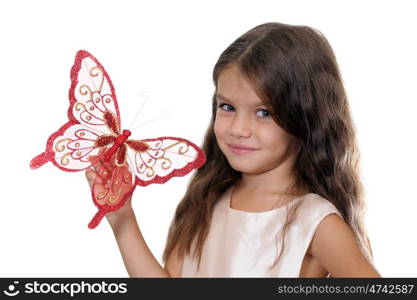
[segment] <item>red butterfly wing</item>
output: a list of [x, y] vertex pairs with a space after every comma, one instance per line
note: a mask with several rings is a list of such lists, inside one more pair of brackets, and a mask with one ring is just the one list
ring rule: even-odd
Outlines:
[[59, 168], [65, 171], [79, 171], [88, 168], [91, 164], [88, 157], [97, 155], [100, 149], [96, 142], [99, 137], [105, 135], [116, 136], [120, 131], [120, 116], [116, 97], [113, 85], [106, 71], [96, 58], [86, 51], [81, 50], [77, 53], [74, 64], [71, 70], [71, 86], [69, 92], [69, 97], [70, 105], [68, 111], [68, 115], [69, 121], [49, 137], [47, 143], [45, 152], [37, 156], [31, 161], [30, 165], [32, 169], [37, 168], [49, 161]]
[[152, 183], [163, 183], [176, 176], [183, 176], [189, 173], [194, 169], [201, 167], [204, 163], [206, 158], [203, 151], [193, 143], [185, 139], [174, 137], [162, 137], [137, 141], [131, 140], [127, 141], [127, 160], [130, 166], [132, 173], [136, 178], [136, 185], [146, 186]]
[[127, 200], [132, 194], [135, 188], [133, 177], [127, 164], [119, 165], [116, 160], [116, 154], [114, 154], [108, 162], [102, 159], [95, 164], [95, 170], [96, 176], [92, 188], [92, 196], [94, 203], [99, 209], [99, 210], [87, 226], [91, 229], [94, 229], [101, 221], [104, 216], [109, 212], [117, 210], [123, 206]]
[[98, 60], [86, 51], [79, 51], [76, 56], [74, 64], [71, 70], [71, 87], [69, 93], [70, 105], [68, 111], [68, 122], [50, 136], [48, 140], [45, 152], [33, 158], [30, 165], [34, 170], [49, 161], [59, 168], [65, 171], [80, 171], [94, 165], [96, 172], [96, 177], [92, 186], [92, 195], [94, 204], [100, 209], [89, 224], [89, 228], [95, 228], [100, 222], [106, 213], [116, 210], [123, 206], [133, 192], [136, 185], [146, 186], [152, 183], [163, 183], [175, 176], [183, 176], [204, 164], [205, 156], [202, 150], [191, 142], [182, 138], [164, 137], [139, 141], [129, 140], [113, 153], [109, 160], [104, 159], [111, 153], [106, 152], [109, 146], [115, 145], [116, 137], [120, 135], [120, 116], [114, 88], [108, 74]]
[[65, 171], [81, 171], [93, 165], [97, 166], [97, 176], [92, 188], [93, 202], [100, 209], [89, 225], [90, 229], [97, 226], [104, 214], [110, 211], [120, 208], [133, 191], [133, 183], [132, 176], [127, 165], [121, 166], [114, 166], [114, 158], [105, 163], [99, 163], [101, 157], [109, 146], [113, 145], [120, 132], [120, 115], [113, 85], [110, 78], [104, 68], [96, 58], [86, 51], [79, 51], [76, 55], [74, 64], [71, 69], [71, 86], [69, 90], [69, 98], [68, 121], [48, 138], [45, 152], [33, 158], [30, 165], [33, 170], [50, 161], [59, 168]]

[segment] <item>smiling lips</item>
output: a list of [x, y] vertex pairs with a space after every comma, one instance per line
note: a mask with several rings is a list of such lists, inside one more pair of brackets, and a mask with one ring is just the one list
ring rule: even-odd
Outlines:
[[243, 145], [233, 144], [227, 144], [227, 145], [231, 150], [233, 153], [238, 154], [243, 154], [250, 153], [259, 149], [248, 147]]

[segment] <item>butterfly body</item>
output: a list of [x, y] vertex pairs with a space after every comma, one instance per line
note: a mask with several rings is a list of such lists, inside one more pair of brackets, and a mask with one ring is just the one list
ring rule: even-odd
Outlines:
[[137, 185], [146, 186], [152, 183], [163, 183], [176, 176], [183, 176], [204, 164], [205, 160], [204, 152], [197, 146], [186, 139], [174, 137], [164, 137], [138, 140], [130, 139], [132, 132], [126, 129], [122, 131], [117, 100], [113, 85], [106, 71], [96, 58], [86, 51], [82, 50], [77, 53], [74, 64], [71, 70], [71, 85], [69, 93], [70, 105], [68, 111], [68, 122], [51, 135], [48, 140], [45, 151], [32, 159], [30, 166], [33, 170], [50, 161], [60, 169], [68, 172], [81, 171], [94, 166], [97, 178], [92, 186], [92, 199], [99, 210], [89, 224], [89, 228], [95, 228], [100, 222], [106, 213], [119, 209], [131, 195]]
[[124, 144], [125, 142], [131, 134], [132, 133], [128, 130], [123, 130], [123, 133], [114, 138], [114, 144], [108, 149], [104, 155], [104, 160], [107, 161], [108, 161], [115, 152], [120, 149], [120, 148], [123, 144], [125, 148], [126, 147]]

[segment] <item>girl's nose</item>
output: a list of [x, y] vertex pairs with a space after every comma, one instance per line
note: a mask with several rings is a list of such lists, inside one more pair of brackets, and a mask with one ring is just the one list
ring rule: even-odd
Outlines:
[[236, 114], [231, 124], [230, 131], [230, 135], [231, 135], [237, 138], [243, 137], [247, 138], [251, 136], [250, 124], [250, 120], [243, 115], [240, 115]]

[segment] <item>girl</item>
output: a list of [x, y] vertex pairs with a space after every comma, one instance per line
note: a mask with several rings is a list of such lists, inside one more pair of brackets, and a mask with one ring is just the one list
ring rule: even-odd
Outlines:
[[[163, 257], [164, 267], [159, 264], [149, 249], [139, 229], [130, 199], [122, 209], [105, 215], [114, 233], [128, 273], [132, 277], [327, 277], [380, 277], [372, 262], [372, 251], [363, 223], [364, 199], [359, 174], [359, 155], [347, 98], [334, 54], [326, 38], [317, 30], [304, 26], [295, 26], [279, 23], [266, 23], [249, 30], [229, 46], [221, 55], [214, 68], [213, 77], [215, 88], [212, 105], [212, 119], [205, 136], [203, 147], [208, 162], [193, 175], [184, 197], [178, 206], [171, 224]], [[87, 174], [90, 184], [96, 173], [88, 169]]]

